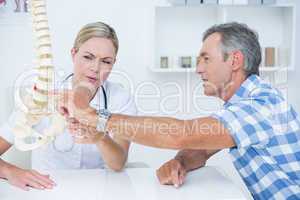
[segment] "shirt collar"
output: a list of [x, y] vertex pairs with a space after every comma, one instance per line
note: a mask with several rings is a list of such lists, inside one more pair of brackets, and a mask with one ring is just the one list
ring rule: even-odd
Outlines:
[[242, 84], [239, 88], [230, 99], [226, 102], [225, 101], [225, 105], [234, 103], [235, 102], [239, 101], [242, 99], [248, 99], [253, 98], [251, 94], [258, 88], [262, 81], [260, 77], [256, 75], [250, 75]]

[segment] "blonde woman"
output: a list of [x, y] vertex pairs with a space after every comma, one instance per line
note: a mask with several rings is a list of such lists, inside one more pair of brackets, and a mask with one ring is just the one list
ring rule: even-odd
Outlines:
[[[0, 178], [7, 179], [9, 183], [22, 189], [27, 190], [31, 187], [38, 189], [51, 189], [55, 184], [48, 175], [40, 174], [38, 170], [57, 169], [83, 169], [102, 168], [106, 166], [116, 171], [122, 170], [127, 160], [130, 143], [127, 141], [115, 138], [109, 135], [100, 136], [96, 134], [88, 138], [74, 139], [74, 134], [78, 133], [78, 129], [73, 127], [58, 136], [54, 142], [46, 147], [32, 151], [32, 170], [25, 170], [4, 161], [0, 159]], [[89, 98], [89, 106], [99, 109], [106, 109], [126, 114], [135, 115], [137, 111], [133, 99], [129, 93], [118, 84], [107, 81], [116, 60], [119, 45], [117, 36], [113, 28], [108, 25], [101, 22], [88, 24], [81, 29], [76, 37], [74, 45], [71, 50], [71, 54], [74, 65], [74, 69], [73, 74], [66, 78], [63, 85], [69, 89], [77, 87], [79, 85], [87, 85], [91, 94], [91, 98]], [[14, 121], [13, 114], [8, 123], [4, 124], [0, 129], [0, 155], [4, 153], [13, 145], [14, 139], [11, 126]], [[34, 129], [41, 130], [49, 125], [49, 119], [45, 118]], [[88, 96], [77, 96], [78, 99], [84, 99]], [[73, 123], [68, 123], [69, 129]]]

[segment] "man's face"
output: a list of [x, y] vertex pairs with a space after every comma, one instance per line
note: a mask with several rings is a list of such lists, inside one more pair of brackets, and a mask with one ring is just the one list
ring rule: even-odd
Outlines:
[[218, 33], [214, 33], [205, 39], [205, 40], [200, 51], [197, 66], [197, 72], [201, 77], [203, 81], [204, 93], [209, 96], [216, 96], [222, 98], [222, 94], [230, 82], [231, 78], [232, 71], [231, 66], [231, 60], [230, 56], [225, 62], [223, 55], [220, 44], [221, 44], [221, 35]]

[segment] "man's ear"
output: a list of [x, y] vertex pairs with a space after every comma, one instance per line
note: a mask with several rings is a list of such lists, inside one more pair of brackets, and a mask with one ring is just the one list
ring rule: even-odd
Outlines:
[[232, 53], [232, 70], [235, 71], [239, 70], [239, 69], [244, 67], [245, 61], [244, 63], [245, 58], [243, 53], [240, 51], [236, 51]]

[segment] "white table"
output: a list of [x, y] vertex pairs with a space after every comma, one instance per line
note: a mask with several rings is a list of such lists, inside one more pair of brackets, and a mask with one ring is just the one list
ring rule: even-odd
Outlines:
[[86, 170], [50, 171], [51, 178], [58, 184], [53, 190], [45, 190], [43, 191], [32, 189], [28, 192], [22, 190], [11, 186], [4, 180], [0, 180], [0, 200], [87, 200], [184, 200], [197, 200], [201, 199], [214, 200], [216, 199], [239, 200], [245, 199], [240, 189], [213, 167], [206, 167], [189, 173], [184, 185], [178, 189], [170, 186], [160, 185], [155, 174], [155, 169], [147, 168], [142, 169], [138, 168], [132, 169], [126, 169], [124, 172], [116, 173], [109, 170]]

